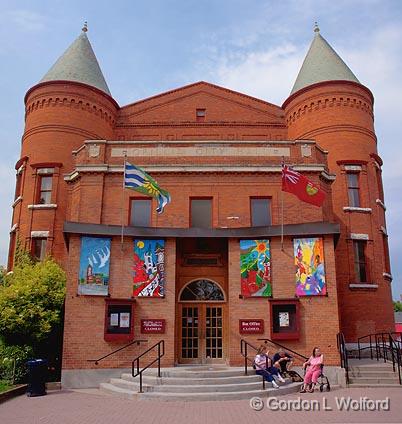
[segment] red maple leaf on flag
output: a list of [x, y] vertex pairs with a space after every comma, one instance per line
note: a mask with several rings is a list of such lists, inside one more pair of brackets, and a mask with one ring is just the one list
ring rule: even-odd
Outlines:
[[319, 207], [321, 207], [325, 199], [325, 195], [324, 191], [320, 189], [317, 185], [301, 174], [290, 167], [286, 165], [282, 165], [282, 191], [288, 192], [294, 194], [301, 200]]

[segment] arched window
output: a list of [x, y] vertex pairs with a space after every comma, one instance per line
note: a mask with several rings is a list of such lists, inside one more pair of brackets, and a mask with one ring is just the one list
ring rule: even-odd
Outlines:
[[182, 290], [180, 294], [179, 301], [224, 301], [225, 297], [223, 292], [220, 286], [216, 283], [210, 280], [204, 279], [199, 279], [191, 282], [186, 285]]

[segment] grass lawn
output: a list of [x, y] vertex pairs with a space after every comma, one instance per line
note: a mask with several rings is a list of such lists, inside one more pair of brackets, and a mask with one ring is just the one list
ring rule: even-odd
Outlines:
[[8, 382], [10, 381], [4, 380], [0, 380], [0, 393], [1, 393], [11, 388], [12, 386], [13, 385]]

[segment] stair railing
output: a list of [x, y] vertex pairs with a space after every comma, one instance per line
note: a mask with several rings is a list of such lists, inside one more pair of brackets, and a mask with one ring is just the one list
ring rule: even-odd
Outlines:
[[268, 343], [276, 346], [289, 352], [298, 357], [304, 362], [308, 360], [309, 358], [303, 355], [298, 352], [291, 349], [283, 345], [268, 338], [259, 338], [258, 341], [264, 341], [265, 344], [269, 344]]
[[[160, 359], [164, 356], [165, 352], [165, 340], [161, 340], [156, 343], [149, 348], [144, 352], [132, 361], [132, 377], [134, 378], [139, 375], [140, 380], [140, 384], [139, 393], [143, 393], [143, 372], [147, 369], [152, 365], [157, 362], [158, 366], [158, 377], [161, 377], [160, 364]], [[145, 366], [140, 369], [140, 359], [149, 352], [156, 348], [157, 350], [157, 357], [150, 362]]]
[[348, 352], [346, 346], [344, 335], [343, 333], [338, 333], [337, 336], [337, 344], [338, 350], [340, 357], [341, 367], [345, 369], [345, 372], [346, 384], [349, 384], [349, 367]]
[[[378, 361], [382, 358], [386, 362], [392, 362], [393, 370], [394, 372], [398, 371], [399, 384], [402, 384], [402, 332], [383, 332], [381, 333], [376, 333], [363, 336], [358, 339], [359, 360], [361, 357], [361, 353], [366, 349], [370, 349], [370, 355], [373, 360], [373, 348], [375, 351], [376, 361]], [[361, 341], [367, 338], [369, 339], [369, 347], [361, 347]]]
[[[241, 339], [240, 351], [242, 356], [244, 357], [244, 371], [245, 375], [248, 375], [248, 362], [251, 362], [252, 366], [254, 365], [254, 359], [259, 349], [255, 347], [255, 346], [243, 339]], [[248, 357], [249, 349], [252, 349], [254, 352], [252, 357]], [[262, 386], [265, 391], [265, 379], [263, 375], [262, 377]], [[269, 365], [268, 361], [268, 357], [266, 357], [266, 367], [267, 369]]]
[[145, 342], [147, 342], [147, 340], [141, 339], [136, 339], [138, 340], [134, 340], [128, 344], [109, 353], [97, 359], [88, 359], [87, 362], [92, 362], [96, 365], [98, 365], [100, 361], [117, 353], [118, 352], [127, 348], [134, 344], [140, 345], [140, 343]]

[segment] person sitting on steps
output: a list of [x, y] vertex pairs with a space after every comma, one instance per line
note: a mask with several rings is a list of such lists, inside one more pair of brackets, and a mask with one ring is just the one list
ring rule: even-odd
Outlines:
[[313, 350], [312, 355], [303, 365], [303, 369], [304, 368], [308, 367], [305, 374], [304, 379], [304, 383], [301, 390], [301, 393], [309, 392], [312, 393], [319, 377], [322, 371], [322, 367], [324, 359], [324, 357], [321, 353], [319, 348], [315, 347]]
[[273, 361], [274, 367], [278, 368], [282, 374], [286, 374], [291, 368], [293, 364], [293, 360], [292, 356], [287, 353], [283, 348], [280, 348], [278, 352], [273, 356]]
[[256, 374], [263, 376], [266, 381], [270, 382], [274, 388], [280, 388], [276, 381], [285, 382], [285, 381], [279, 373], [278, 369], [272, 366], [272, 362], [269, 356], [269, 349], [265, 345], [261, 345], [258, 350], [256, 356], [254, 360], [255, 370], [256, 368]]

